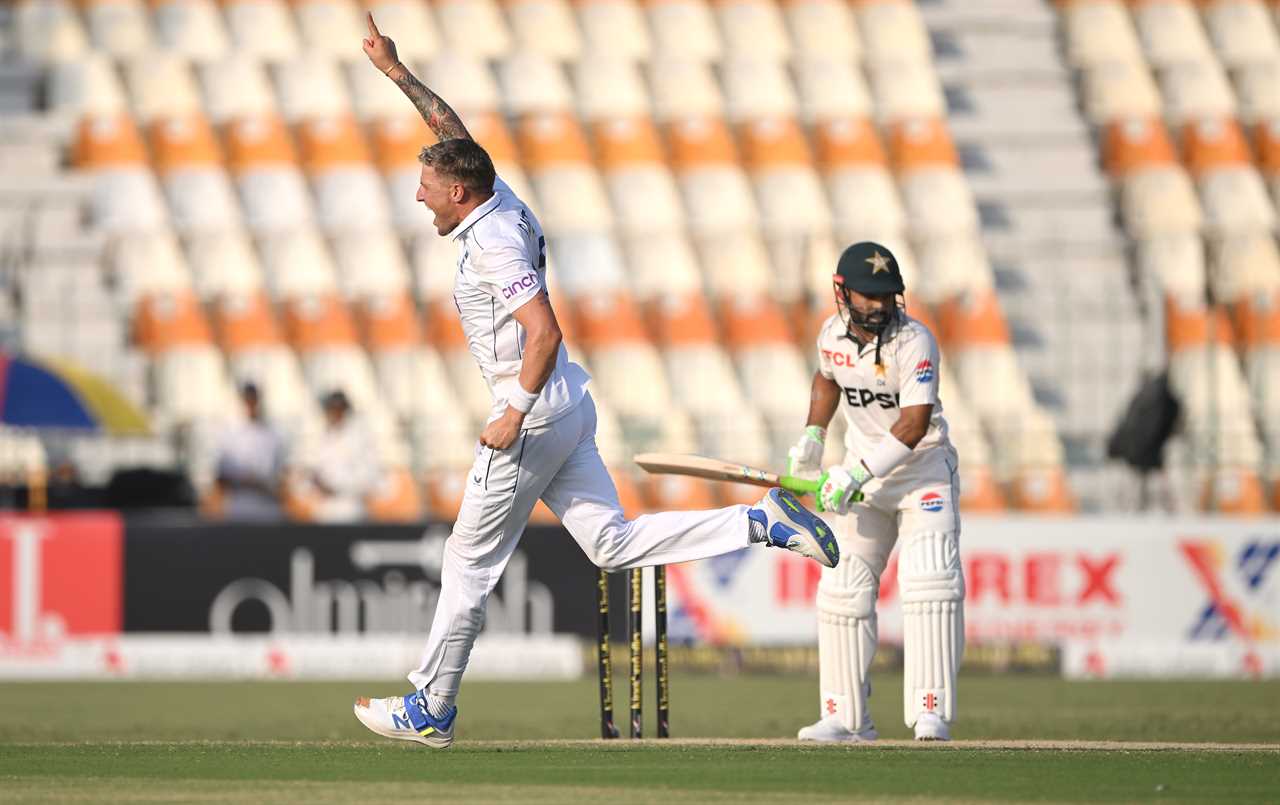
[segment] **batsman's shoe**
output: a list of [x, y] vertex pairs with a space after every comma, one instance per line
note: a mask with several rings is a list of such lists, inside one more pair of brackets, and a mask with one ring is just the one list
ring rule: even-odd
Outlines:
[[777, 547], [782, 547], [812, 559], [827, 567], [835, 567], [839, 561], [839, 550], [833, 531], [822, 519], [808, 510], [792, 493], [780, 488], [772, 488], [761, 500], [759, 504], [747, 512], [750, 518], [763, 526], [766, 538], [765, 544]]
[[940, 716], [931, 712], [925, 712], [918, 716], [914, 728], [914, 736], [916, 741], [950, 741], [951, 737], [948, 725]]
[[457, 706], [452, 706], [445, 718], [437, 719], [432, 717], [427, 707], [424, 694], [420, 690], [407, 695], [372, 699], [363, 696], [356, 700], [354, 707], [355, 716], [368, 729], [384, 737], [414, 741], [436, 748], [447, 748], [453, 743]]
[[826, 742], [832, 743], [841, 742], [872, 742], [878, 739], [878, 733], [874, 727], [869, 724], [864, 728], [856, 732], [847, 729], [836, 715], [829, 715], [812, 724], [800, 729], [797, 736], [798, 740], [803, 741]]

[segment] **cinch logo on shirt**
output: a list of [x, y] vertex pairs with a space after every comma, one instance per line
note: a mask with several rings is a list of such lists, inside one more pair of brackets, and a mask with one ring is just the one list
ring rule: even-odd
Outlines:
[[916, 365], [915, 370], [917, 381], [921, 383], [928, 383], [934, 378], [934, 371], [932, 363], [927, 359], [921, 361]]
[[524, 291], [538, 286], [537, 274], [533, 272], [529, 272], [502, 289], [502, 294], [504, 299], [510, 299]]
[[837, 352], [823, 349], [822, 351], [825, 357], [835, 366], [846, 366], [851, 367], [855, 365], [855, 358], [847, 353]]
[[898, 393], [891, 394], [887, 393], [876, 393], [866, 389], [848, 388], [843, 388], [847, 403], [852, 407], [868, 407], [873, 403], [879, 403], [881, 408], [888, 409], [899, 407], [900, 398]]

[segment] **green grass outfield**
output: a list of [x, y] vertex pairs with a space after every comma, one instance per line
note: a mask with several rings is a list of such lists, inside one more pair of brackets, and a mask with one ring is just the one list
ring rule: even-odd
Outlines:
[[[816, 716], [815, 678], [677, 676], [672, 683], [672, 742], [592, 741], [598, 730], [594, 679], [568, 683], [469, 683], [463, 692], [457, 744], [446, 752], [380, 740], [362, 730], [350, 712], [354, 696], [399, 693], [399, 683], [21, 683], [0, 685], [0, 801], [331, 802], [434, 796], [453, 801], [560, 802], [589, 798], [612, 802], [822, 802], [845, 799], [889, 801], [1192, 802], [1276, 802], [1280, 797], [1280, 682], [1067, 682], [1043, 676], [973, 676], [962, 679], [958, 741], [949, 745], [912, 745], [901, 722], [900, 690], [892, 672], [877, 676], [872, 711], [886, 740], [875, 746], [804, 747], [790, 740], [796, 728]], [[652, 731], [652, 687], [646, 703]], [[615, 701], [626, 707], [621, 684]]]

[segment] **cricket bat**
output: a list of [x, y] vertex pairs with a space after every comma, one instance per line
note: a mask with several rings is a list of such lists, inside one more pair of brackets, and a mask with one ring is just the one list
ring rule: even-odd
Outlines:
[[812, 494], [819, 489], [819, 480], [808, 480], [786, 475], [781, 475], [762, 469], [703, 456], [669, 453], [645, 453], [634, 456], [635, 463], [650, 473], [685, 475], [717, 480], [750, 484], [767, 487], [781, 487], [797, 494]]

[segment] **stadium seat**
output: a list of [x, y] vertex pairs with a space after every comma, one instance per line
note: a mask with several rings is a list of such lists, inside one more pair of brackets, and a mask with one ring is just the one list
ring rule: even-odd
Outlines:
[[365, 505], [368, 517], [376, 522], [408, 523], [421, 521], [426, 511], [426, 502], [417, 481], [406, 467], [391, 467], [384, 474], [375, 490], [366, 498]]
[[375, 122], [382, 119], [405, 117], [410, 114], [421, 118], [398, 86], [365, 60], [347, 62], [342, 68], [351, 86], [351, 100], [355, 115], [362, 123]]
[[568, 61], [578, 57], [582, 49], [582, 40], [569, 4], [566, 0], [508, 0], [504, 5], [515, 43], [515, 49], [527, 51], [553, 60]]
[[590, 54], [608, 54], [617, 59], [636, 61], [647, 60], [651, 53], [652, 44], [644, 18], [638, 5], [632, 0], [580, 0], [574, 4], [586, 52]]
[[25, 0], [14, 5], [13, 32], [17, 50], [26, 60], [43, 63], [77, 59], [89, 49], [87, 36], [71, 0]]
[[480, 58], [497, 58], [511, 49], [511, 34], [496, 3], [492, 0], [435, 0], [434, 7], [446, 48]]
[[122, 84], [110, 59], [101, 54], [91, 52], [72, 60], [56, 62], [48, 69], [47, 100], [50, 109], [76, 116], [112, 117], [128, 112], [128, 100]]
[[816, 153], [831, 199], [834, 225], [841, 240], [852, 242], [864, 239], [859, 233], [900, 233], [905, 226], [905, 215], [894, 182], [888, 171], [885, 153], [877, 133], [869, 121], [861, 118], [831, 120], [818, 125], [814, 133]]
[[668, 127], [667, 138], [672, 160], [688, 213], [688, 227], [696, 233], [704, 234], [754, 227], [758, 224], [758, 216], [749, 181], [739, 162], [738, 153], [729, 129], [722, 120], [712, 117], [679, 120]]
[[1246, 65], [1234, 71], [1234, 84], [1239, 107], [1240, 122], [1251, 124], [1280, 117], [1280, 59]]
[[811, 124], [868, 117], [873, 113], [870, 92], [861, 73], [852, 62], [827, 57], [823, 51], [812, 54], [806, 53], [793, 64], [799, 98], [800, 115], [805, 122]]
[[146, 8], [140, 0], [82, 0], [82, 9], [92, 46], [97, 50], [118, 58], [144, 51], [152, 47], [152, 33]]
[[1131, 235], [1141, 240], [1165, 235], [1198, 231], [1203, 223], [1203, 216], [1192, 182], [1183, 169], [1177, 165], [1161, 169], [1147, 169], [1126, 178], [1121, 187], [1120, 210], [1125, 229]]
[[1101, 64], [1087, 71], [1082, 78], [1083, 104], [1089, 121], [1098, 125], [1103, 125], [1120, 118], [1151, 118], [1159, 116], [1162, 112], [1160, 91], [1145, 65], [1139, 62], [1124, 61]]
[[971, 229], [944, 236], [935, 236], [919, 241], [915, 252], [920, 271], [919, 285], [913, 284], [922, 301], [932, 304], [963, 294], [989, 291], [995, 286], [994, 274], [985, 249], [977, 231]]
[[704, 282], [708, 293], [715, 298], [742, 296], [752, 297], [777, 292], [776, 278], [765, 243], [755, 228], [745, 226], [740, 229], [729, 229], [696, 235], [694, 242], [702, 269]]
[[443, 359], [435, 349], [418, 343], [406, 344], [396, 347], [379, 348], [372, 353], [375, 371], [384, 400], [391, 411], [406, 421], [421, 418], [444, 416], [463, 411], [463, 406], [454, 393]]
[[638, 64], [609, 53], [587, 55], [572, 66], [578, 112], [584, 120], [593, 121], [622, 118], [649, 118], [651, 106], [646, 86]]
[[324, 240], [315, 229], [301, 228], [293, 231], [275, 234], [260, 241], [260, 252], [265, 277], [272, 296], [278, 301], [283, 302], [319, 295], [337, 294], [336, 271]]
[[186, 235], [238, 229], [242, 226], [242, 218], [234, 188], [224, 167], [220, 148], [209, 122], [198, 115], [158, 119], [150, 126], [149, 137], [153, 161], [165, 189], [174, 226], [179, 233]]
[[980, 224], [976, 202], [962, 172], [955, 168], [939, 166], [932, 168], [918, 168], [901, 174], [898, 181], [904, 205], [908, 230], [913, 237], [926, 240], [959, 236], [977, 232]]
[[364, 8], [371, 12], [382, 31], [394, 34], [399, 57], [407, 63], [429, 58], [440, 50], [442, 42], [433, 17], [429, 10], [430, 4], [422, 0], [364, 0]]
[[291, 344], [301, 353], [329, 348], [344, 348], [354, 346], [358, 341], [354, 320], [348, 308], [341, 298], [335, 294], [315, 294], [285, 300], [283, 304], [285, 329]]
[[1131, 173], [1151, 167], [1166, 167], [1177, 163], [1178, 157], [1172, 141], [1162, 122], [1156, 119], [1138, 117], [1114, 119], [1106, 125], [1102, 138], [1102, 152], [1104, 167], [1112, 179], [1119, 179]]
[[908, 0], [890, 0], [886, 2], [863, 2], [855, 5], [856, 22], [862, 44], [864, 61], [874, 69], [904, 66], [922, 66], [931, 69], [932, 47], [927, 30], [916, 5]]
[[1174, 65], [1162, 72], [1160, 79], [1161, 93], [1164, 99], [1164, 113], [1171, 125], [1178, 126], [1201, 119], [1235, 118], [1236, 112], [1235, 97], [1225, 73], [1216, 61]]
[[246, 232], [239, 230], [221, 230], [190, 236], [185, 239], [187, 261], [192, 273], [193, 286], [202, 300], [209, 301], [224, 295], [237, 295], [255, 292], [264, 288], [263, 273], [252, 243]]
[[654, 51], [651, 61], [655, 64], [678, 59], [706, 62], [719, 60], [723, 54], [723, 48], [711, 10], [703, 0], [664, 0], [660, 2], [648, 2], [644, 5], [653, 39]]
[[298, 124], [313, 118], [330, 118], [351, 114], [351, 107], [347, 86], [338, 63], [327, 55], [305, 51], [297, 57], [276, 65], [274, 72], [282, 117], [290, 124]]
[[520, 151], [528, 168], [540, 205], [536, 212], [545, 231], [550, 234], [580, 231], [598, 231], [610, 228], [613, 222], [604, 185], [593, 164], [585, 135], [576, 119], [565, 113], [548, 113], [527, 116], [520, 121], [518, 131]]
[[229, 356], [256, 349], [279, 346], [284, 343], [283, 332], [276, 319], [274, 311], [265, 294], [260, 293], [228, 294], [219, 298], [211, 308], [214, 328], [218, 343]]
[[960, 167], [960, 159], [943, 118], [933, 117], [899, 122], [891, 126], [889, 132], [889, 149], [892, 165], [897, 173], [905, 174], [918, 169], [931, 169], [938, 166]]
[[473, 53], [444, 50], [432, 57], [420, 74], [425, 82], [442, 97], [448, 98], [451, 106], [469, 123], [471, 119], [469, 112], [497, 112], [502, 99], [497, 80], [481, 55]]
[[1194, 298], [1202, 294], [1206, 284], [1206, 267], [1204, 242], [1195, 231], [1187, 231], [1138, 240], [1135, 244], [1135, 262], [1140, 276], [1154, 279], [1163, 292], [1184, 299]]
[[498, 63], [499, 75], [505, 109], [509, 116], [568, 112], [573, 106], [573, 92], [560, 65], [544, 55], [534, 52], [515, 52], [508, 55]]
[[778, 63], [786, 62], [792, 55], [791, 44], [782, 15], [777, 4], [768, 0], [730, 0], [713, 4], [722, 35], [726, 60], [747, 59]]
[[232, 53], [225, 58], [202, 65], [199, 72], [203, 92], [205, 109], [212, 122], [218, 125], [228, 124], [239, 118], [250, 118], [274, 115], [278, 112], [274, 90], [262, 64], [252, 57]]
[[283, 61], [294, 57], [301, 51], [299, 37], [287, 4], [282, 0], [223, 0], [223, 11], [234, 48], [237, 52], [268, 61]]
[[790, 118], [797, 114], [798, 104], [795, 90], [785, 64], [781, 63], [742, 58], [723, 63], [720, 70], [725, 91], [726, 113], [732, 123], [745, 123], [754, 119], [780, 117]]
[[319, 223], [331, 234], [385, 228], [391, 223], [391, 211], [385, 187], [375, 167], [362, 131], [354, 119], [348, 116], [311, 119], [298, 128], [298, 141], [302, 160], [314, 191]]
[[657, 59], [650, 62], [648, 68], [655, 118], [662, 122], [672, 122], [687, 117], [718, 116], [722, 114], [725, 106], [720, 87], [709, 64], [697, 61]]
[[1212, 270], [1209, 275], [1211, 295], [1216, 302], [1229, 305], [1259, 297], [1268, 298], [1280, 288], [1280, 251], [1271, 232], [1264, 229], [1210, 240], [1210, 263]]
[[653, 232], [640, 231], [623, 237], [623, 247], [626, 257], [631, 289], [637, 300], [648, 301], [669, 293], [681, 294], [702, 291], [702, 279], [695, 251], [686, 234], [677, 230]]
[[1080, 68], [1093, 68], [1101, 65], [1118, 63], [1143, 64], [1141, 48], [1128, 13], [1120, 0], [1094, 0], [1090, 2], [1070, 3], [1061, 10], [1067, 59], [1072, 66]]
[[[939, 392], [949, 429], [949, 437], [960, 455], [965, 456], [960, 466], [961, 484], [960, 506], [963, 511], [979, 513], [997, 513], [1007, 508], [1004, 494], [995, 480], [990, 449], [980, 422], [970, 408], [957, 382], [947, 356], [943, 355], [939, 372]], [[915, 317], [920, 318], [918, 308], [908, 303], [908, 311]]]
[[831, 213], [804, 133], [795, 120], [788, 118], [763, 118], [748, 122], [741, 127], [739, 140], [741, 144], [745, 163], [751, 175], [766, 232], [810, 232], [829, 229], [831, 221]]
[[883, 122], [889, 124], [905, 120], [942, 117], [946, 114], [946, 104], [937, 74], [930, 63], [899, 63], [874, 66], [870, 72], [870, 83], [877, 118]]
[[1206, 228], [1211, 235], [1222, 236], [1243, 232], [1269, 231], [1275, 227], [1276, 215], [1262, 178], [1251, 165], [1242, 165], [1232, 168], [1218, 168], [1201, 177], [1198, 183]]
[[684, 221], [683, 209], [674, 178], [666, 163], [662, 143], [656, 129], [648, 118], [643, 116], [612, 118], [597, 122], [592, 129], [595, 148], [619, 227], [625, 231], [638, 233], [672, 230], [682, 226]]
[[[362, 54], [352, 47], [353, 36], [364, 27], [361, 11], [353, 0], [292, 0], [293, 11], [301, 36], [303, 48], [310, 52], [324, 54], [332, 58], [363, 61]], [[407, 31], [396, 40], [416, 38], [416, 32]], [[392, 31], [396, 29], [386, 28], [383, 30]]]
[[547, 250], [559, 289], [572, 300], [599, 294], [610, 294], [622, 291], [627, 285], [627, 272], [620, 246], [608, 231], [581, 231], [568, 234], [549, 236]]
[[118, 237], [115, 242], [110, 264], [119, 296], [127, 305], [145, 294], [179, 292], [188, 293], [192, 286], [191, 277], [176, 237], [169, 231], [159, 229], [152, 231], [127, 233]]
[[181, 347], [196, 345], [204, 346], [212, 344], [212, 337], [208, 322], [197, 298], [189, 291], [175, 290], [168, 292], [154, 292], [141, 296], [135, 308], [133, 342], [148, 353], [155, 355]]
[[783, 10], [797, 56], [802, 59], [809, 53], [822, 54], [826, 58], [846, 64], [856, 64], [862, 58], [862, 50], [853, 16], [847, 4], [838, 0], [798, 0], [783, 4]]
[[1216, 52], [1225, 67], [1234, 68], [1257, 62], [1274, 61], [1280, 57], [1280, 39], [1277, 35], [1274, 23], [1261, 0], [1214, 0], [1204, 4], [1203, 13], [1205, 25]]
[[428, 305], [426, 311], [427, 341], [438, 350], [445, 363], [455, 393], [470, 416], [482, 422], [488, 417], [493, 406], [492, 394], [475, 364], [474, 358], [469, 351], [453, 300], [449, 298], [436, 300]]
[[195, 62], [211, 62], [225, 57], [229, 51], [230, 43], [221, 15], [214, 0], [158, 0], [154, 5], [152, 18], [158, 43], [165, 48]]
[[417, 157], [423, 147], [434, 143], [436, 139], [419, 116], [415, 113], [378, 119], [371, 127], [371, 139], [376, 163], [383, 175], [390, 202], [391, 219], [397, 230], [403, 234], [422, 233], [431, 238], [435, 238], [434, 217], [416, 198], [422, 166]]
[[280, 119], [270, 116], [238, 119], [227, 127], [224, 140], [228, 162], [236, 178], [247, 225], [257, 234], [287, 231], [310, 225], [314, 218], [311, 197], [302, 174], [297, 165], [297, 157], [289, 134]]
[[159, 418], [171, 422], [186, 422], [203, 418], [222, 419], [230, 411], [236, 410], [236, 399], [219, 352], [214, 346], [193, 344], [174, 347], [156, 356], [153, 364], [154, 392]]
[[1198, 17], [1193, 0], [1144, 0], [1133, 4], [1133, 18], [1148, 61], [1155, 69], [1163, 69], [1175, 64], [1213, 60], [1214, 56], [1208, 39]]
[[199, 91], [185, 61], [179, 55], [154, 53], [139, 55], [126, 62], [125, 75], [135, 117], [140, 123], [147, 124], [161, 117], [185, 116], [200, 113], [201, 101]]
[[334, 238], [332, 242], [340, 287], [345, 297], [352, 302], [407, 294], [410, 284], [410, 275], [402, 244], [392, 229], [382, 228], [346, 232]]
[[1044, 514], [1067, 514], [1075, 511], [1076, 505], [1068, 486], [1064, 470], [1064, 452], [1052, 419], [1043, 409], [1036, 407], [1024, 415], [1019, 425], [1017, 439], [1013, 444], [1016, 451], [1016, 465], [1009, 485], [1011, 506], [1022, 511]]

